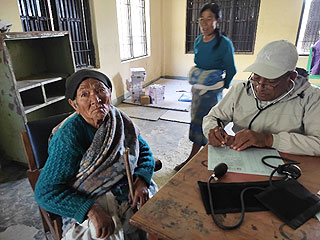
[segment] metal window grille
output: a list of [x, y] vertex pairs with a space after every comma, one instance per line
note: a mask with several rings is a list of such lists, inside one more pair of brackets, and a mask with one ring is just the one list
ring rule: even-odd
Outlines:
[[20, 16], [24, 32], [25, 31], [52, 31], [56, 30], [63, 31], [69, 31], [72, 43], [73, 51], [75, 62], [77, 68], [95, 66], [95, 57], [94, 48], [92, 40], [92, 34], [90, 18], [89, 0], [18, 0], [20, 12]]
[[20, 17], [22, 25], [24, 31], [51, 31], [52, 29], [51, 21], [48, 7], [44, 1], [26, 0], [18, 0], [19, 11], [20, 13]]
[[147, 44], [145, 12], [145, 0], [117, 0], [117, 10], [118, 26], [120, 49], [120, 57], [122, 61], [128, 60], [148, 55], [147, 54]]
[[[252, 53], [254, 49], [255, 38], [260, 4], [260, 0], [218, 0], [214, 1], [211, 1], [216, 3], [220, 6], [222, 13], [222, 17], [220, 27], [221, 32], [227, 36], [233, 43], [236, 53]], [[197, 21], [200, 16], [200, 11], [203, 5], [209, 1], [204, 0], [187, 0], [187, 12], [186, 35], [186, 53], [193, 53], [194, 41], [201, 32]]]
[[297, 43], [297, 47], [299, 54], [304, 55], [309, 55], [310, 49], [315, 42], [319, 40], [320, 36], [320, 0], [306, 0], [305, 2], [304, 0], [304, 5], [301, 16], [298, 36]]

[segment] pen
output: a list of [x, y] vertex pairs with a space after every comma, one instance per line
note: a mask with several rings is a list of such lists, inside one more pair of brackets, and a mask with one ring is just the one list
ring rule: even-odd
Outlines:
[[224, 124], [222, 120], [218, 118], [217, 119], [217, 123], [221, 133], [222, 137], [225, 138], [224, 131], [223, 132], [224, 128]]

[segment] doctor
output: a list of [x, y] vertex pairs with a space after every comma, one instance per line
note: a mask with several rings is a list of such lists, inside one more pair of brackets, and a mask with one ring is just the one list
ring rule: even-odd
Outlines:
[[[228, 145], [232, 149], [240, 151], [252, 146], [261, 148], [270, 147], [282, 152], [307, 155], [320, 155], [320, 129], [319, 125], [320, 113], [320, 89], [311, 85], [308, 80], [308, 75], [306, 71], [302, 69], [296, 68], [298, 58], [298, 54], [295, 46], [291, 43], [285, 40], [270, 42], [258, 54], [255, 62], [244, 70], [247, 72], [252, 72], [247, 82], [233, 86], [219, 104], [213, 107], [203, 121], [203, 129], [204, 133], [208, 138], [210, 145], [217, 146], [221, 146]], [[233, 131], [235, 132], [235, 136], [228, 135], [218, 124], [220, 120], [225, 124], [232, 122], [234, 123]]]

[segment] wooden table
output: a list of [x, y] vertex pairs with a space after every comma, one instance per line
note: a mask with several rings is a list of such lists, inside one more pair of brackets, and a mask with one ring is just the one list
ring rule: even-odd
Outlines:
[[[206, 166], [202, 163], [207, 163], [208, 150], [206, 146], [182, 169], [163, 186], [155, 196], [151, 199], [131, 218], [130, 223], [159, 238], [163, 239], [200, 240], [206, 239], [215, 240], [233, 239], [240, 240], [265, 239], [288, 240], [301, 239], [316, 240], [320, 239], [320, 222], [314, 217], [295, 230], [286, 225], [269, 211], [256, 212], [246, 213], [243, 224], [238, 229], [232, 230], [222, 230], [215, 225], [210, 215], [206, 214], [201, 198], [198, 186], [197, 181], [207, 181], [212, 171], [208, 171]], [[310, 191], [315, 194], [320, 190], [320, 157], [300, 156], [280, 153], [284, 157], [301, 162], [302, 175], [298, 180], [302, 184]], [[229, 172], [219, 181], [229, 182], [265, 181], [269, 177], [263, 176], [242, 174]], [[233, 214], [219, 215], [219, 220], [231, 225], [236, 222], [240, 215], [238, 212]]]

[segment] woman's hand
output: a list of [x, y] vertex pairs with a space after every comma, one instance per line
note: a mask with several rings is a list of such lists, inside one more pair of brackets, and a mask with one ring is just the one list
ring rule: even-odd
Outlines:
[[248, 129], [244, 129], [237, 133], [234, 138], [232, 143], [230, 144], [230, 148], [235, 149], [233, 150], [241, 151], [249, 147], [253, 146], [262, 148], [265, 147], [272, 147], [273, 142], [273, 138], [272, 134], [259, 133]]
[[87, 216], [93, 224], [96, 230], [96, 237], [99, 238], [103, 238], [101, 239], [107, 238], [114, 233], [115, 227], [115, 225], [113, 221], [111, 216], [107, 214], [103, 207], [98, 204], [94, 203], [88, 212]]
[[149, 199], [149, 191], [146, 183], [144, 179], [138, 176], [135, 180], [133, 185], [134, 189], [134, 198], [131, 207], [134, 208], [136, 207], [138, 202], [139, 202], [139, 207], [142, 207]]

